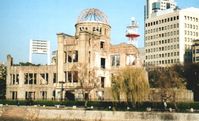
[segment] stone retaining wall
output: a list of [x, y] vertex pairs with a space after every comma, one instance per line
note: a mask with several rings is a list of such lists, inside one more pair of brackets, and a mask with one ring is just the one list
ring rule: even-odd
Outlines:
[[63, 108], [63, 109], [50, 108], [34, 107], [24, 107], [6, 106], [2, 106], [4, 107], [0, 107], [0, 118], [3, 117], [13, 117], [34, 121], [39, 121], [42, 119], [46, 119], [60, 121], [58, 120], [78, 121], [199, 121], [199, 114], [195, 113], [184, 113], [164, 112], [132, 112], [124, 111], [126, 112], [114, 111], [95, 111], [91, 110], [71, 109], [71, 110]]

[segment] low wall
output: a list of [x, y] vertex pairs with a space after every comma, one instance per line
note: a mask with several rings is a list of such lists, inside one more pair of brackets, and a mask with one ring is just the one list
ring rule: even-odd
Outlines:
[[91, 110], [71, 109], [71, 110], [63, 108], [61, 109], [54, 108], [32, 107], [26, 107], [6, 106], [2, 106], [4, 107], [0, 107], [0, 119], [3, 118], [10, 118], [32, 120], [38, 121], [43, 120], [50, 120], [57, 121], [61, 120], [72, 121], [199, 121], [199, 114], [195, 113], [184, 113], [164, 112], [132, 112], [124, 111], [126, 112], [114, 111], [97, 111]]

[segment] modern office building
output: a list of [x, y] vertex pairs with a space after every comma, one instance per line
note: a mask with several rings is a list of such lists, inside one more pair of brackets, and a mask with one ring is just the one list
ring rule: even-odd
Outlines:
[[145, 12], [144, 10], [144, 16], [145, 20], [154, 16], [157, 12], [166, 10], [171, 9], [177, 8], [176, 7], [176, 5], [175, 0], [146, 0], [146, 5], [144, 7]]
[[119, 69], [127, 66], [134, 67], [141, 67], [141, 63], [139, 61], [139, 52], [137, 48], [131, 44], [123, 43], [116, 45], [112, 45], [110, 35], [111, 30], [111, 26], [109, 25], [107, 16], [104, 13], [97, 9], [91, 8], [83, 11], [78, 18], [75, 27], [76, 30], [75, 35], [70, 35], [63, 33], [57, 33], [57, 41], [58, 47], [53, 56], [53, 62], [51, 65], [31, 66], [15, 66], [13, 63], [13, 59], [9, 54], [7, 57], [7, 82], [6, 99], [27, 99], [40, 100], [45, 99], [49, 100], [70, 99], [79, 99], [88, 98], [92, 100], [102, 99], [107, 100], [111, 99], [110, 91], [112, 74]]
[[183, 10], [175, 9], [170, 10], [172, 9], [157, 12], [155, 16], [152, 17], [145, 20], [145, 50], [146, 54], [145, 61], [145, 65], [149, 67], [150, 66], [160, 66], [164, 67], [180, 63], [182, 64], [192, 62], [192, 51], [191, 47], [192, 47], [193, 40], [199, 39], [199, 9], [197, 8], [188, 8]]
[[32, 63], [32, 54], [43, 54], [47, 55], [47, 64], [50, 64], [50, 42], [46, 40], [30, 40], [29, 55], [29, 62]]
[[199, 39], [193, 41], [192, 50], [192, 59], [193, 63], [199, 63]]

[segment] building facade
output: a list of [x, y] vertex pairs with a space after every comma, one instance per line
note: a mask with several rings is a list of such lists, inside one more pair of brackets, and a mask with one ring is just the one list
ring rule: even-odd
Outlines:
[[199, 33], [198, 29], [199, 23], [199, 9], [195, 8], [189, 8], [181, 10], [175, 9], [167, 11], [167, 10], [159, 12], [157, 12], [156, 16], [150, 18], [145, 20], [145, 50], [146, 54], [145, 59], [145, 65], [149, 67], [150, 66], [160, 66], [164, 67], [180, 63], [182, 64], [192, 62], [192, 51], [191, 46], [192, 48], [193, 40], [199, 39]]
[[175, 0], [146, 0], [146, 5], [144, 7], [145, 12], [144, 10], [144, 16], [145, 20], [154, 16], [157, 12], [166, 10], [171, 9], [177, 8], [176, 7], [176, 5]]
[[30, 40], [29, 55], [29, 62], [32, 63], [32, 54], [43, 54], [47, 55], [47, 64], [50, 64], [50, 42], [46, 40]]
[[110, 35], [111, 27], [105, 14], [99, 10], [93, 8], [84, 10], [80, 15], [75, 26], [76, 30], [75, 35], [70, 35], [63, 33], [57, 33], [57, 43], [58, 47], [56, 52], [52, 59], [53, 61], [52, 65], [32, 66], [15, 66], [13, 63], [13, 59], [9, 54], [7, 57], [7, 86], [6, 99], [29, 99], [40, 100], [45, 99], [50, 100], [77, 99], [81, 100], [86, 98], [88, 99], [95, 100], [99, 99], [110, 100], [111, 98], [109, 91], [111, 87], [111, 76], [117, 69], [128, 66], [135, 67], [141, 67], [141, 63], [139, 59], [139, 52], [137, 48], [131, 44], [122, 43], [117, 45], [112, 45]]
[[198, 40], [194, 40], [193, 42], [192, 49], [192, 59], [193, 63], [199, 63], [199, 38]]

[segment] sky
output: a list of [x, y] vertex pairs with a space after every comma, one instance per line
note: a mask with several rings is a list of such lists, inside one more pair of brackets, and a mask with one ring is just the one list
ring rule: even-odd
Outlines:
[[[74, 36], [75, 30], [74, 24], [76, 24], [78, 16], [79, 16], [82, 10], [89, 8], [95, 8], [99, 9], [105, 13], [108, 17], [109, 23], [111, 26], [111, 43], [116, 44], [123, 42], [127, 42], [128, 40], [125, 36], [126, 27], [131, 23], [131, 17], [135, 17], [139, 25], [138, 31], [141, 35], [138, 39], [138, 47], [144, 47], [144, 10], [145, 0], [0, 0], [0, 62], [6, 62], [6, 55], [11, 54], [14, 59], [14, 63], [24, 62], [28, 62], [29, 52], [29, 43], [31, 39], [39, 39], [46, 40], [50, 41], [51, 45], [51, 51], [56, 50], [57, 44], [56, 33], [63, 32]], [[178, 6], [181, 8], [195, 7], [199, 8], [199, 0], [176, 0]], [[33, 55], [33, 63], [39, 63], [46, 64], [46, 55]]]

